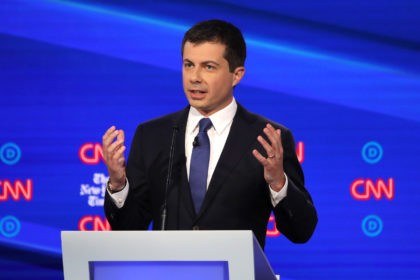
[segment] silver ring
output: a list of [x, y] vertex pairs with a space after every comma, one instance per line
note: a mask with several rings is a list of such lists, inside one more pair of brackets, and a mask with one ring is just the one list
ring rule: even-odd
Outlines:
[[269, 155], [268, 158], [275, 158], [275, 155]]

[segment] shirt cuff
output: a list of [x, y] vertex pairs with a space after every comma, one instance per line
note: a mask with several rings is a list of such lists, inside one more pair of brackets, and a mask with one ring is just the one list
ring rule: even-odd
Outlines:
[[282, 200], [287, 196], [288, 180], [288, 178], [286, 174], [284, 174], [285, 176], [285, 183], [281, 190], [278, 192], [274, 191], [271, 187], [271, 185], [269, 189], [270, 189], [271, 201], [274, 208], [281, 200]]
[[127, 179], [126, 182], [126, 183], [123, 189], [120, 191], [113, 193], [112, 193], [107, 189], [108, 194], [110, 195], [111, 199], [113, 202], [117, 207], [117, 208], [121, 208], [123, 207], [125, 202], [128, 195], [129, 187], [129, 183]]

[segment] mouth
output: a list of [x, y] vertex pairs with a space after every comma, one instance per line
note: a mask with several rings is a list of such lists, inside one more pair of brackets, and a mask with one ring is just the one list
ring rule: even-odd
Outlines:
[[191, 97], [191, 98], [196, 99], [201, 99], [205, 96], [206, 92], [207, 91], [195, 89], [189, 89], [188, 91]]

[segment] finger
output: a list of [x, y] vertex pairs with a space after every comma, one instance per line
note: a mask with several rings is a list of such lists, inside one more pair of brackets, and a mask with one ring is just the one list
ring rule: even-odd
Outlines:
[[123, 143], [125, 140], [125, 134], [123, 130], [121, 130], [123, 129], [119, 130], [119, 133], [117, 137], [117, 140], [122, 140]]
[[[112, 152], [115, 148], [115, 147], [124, 143], [124, 134], [123, 130], [115, 130], [106, 136], [106, 137], [103, 144], [104, 148]], [[115, 139], [116, 137], [116, 141]]]
[[252, 152], [255, 158], [264, 166], [266, 166], [268, 164], [268, 160], [257, 150], [255, 148]]
[[118, 131], [115, 126], [111, 126], [113, 127], [109, 128], [103, 136], [103, 147], [106, 147], [110, 145], [114, 139], [118, 134]]
[[113, 142], [113, 143], [106, 147], [105, 148], [105, 149], [107, 153], [110, 157], [114, 157], [113, 156], [120, 147], [124, 145], [124, 141], [123, 139], [119, 139], [119, 141], [117, 137], [117, 140]]
[[116, 137], [118, 137], [119, 132], [118, 130], [110, 129], [106, 135], [103, 140], [102, 146], [103, 150], [103, 156], [105, 163], [107, 163], [111, 164], [112, 159], [113, 155], [118, 148], [118, 147], [124, 145], [123, 141], [117, 141], [119, 140], [114, 141]]
[[126, 149], [126, 147], [124, 146], [122, 146], [117, 149], [112, 157], [112, 161], [118, 164], [119, 165], [124, 165], [125, 161], [125, 158], [124, 153]]
[[272, 147], [277, 152], [280, 145], [280, 139], [278, 134], [276, 130], [271, 124], [267, 124], [263, 131], [266, 135], [270, 142]]
[[260, 135], [256, 138], [263, 147], [266, 152], [267, 155], [270, 156], [274, 155], [275, 152], [270, 144]]
[[283, 152], [283, 147], [281, 139], [281, 131], [282, 130], [278, 129], [277, 128], [276, 133], [278, 135], [279, 143], [278, 141], [279, 147], [281, 152]]
[[111, 135], [116, 129], [116, 127], [114, 126], [112, 126], [104, 133], [103, 138], [104, 139], [109, 137], [109, 135]]
[[283, 152], [283, 148], [281, 138], [281, 130], [279, 129], [275, 129], [271, 124], [267, 124], [267, 126], [265, 132], [271, 143], [271, 147], [273, 148], [274, 156], [275, 154], [276, 158], [282, 158]]

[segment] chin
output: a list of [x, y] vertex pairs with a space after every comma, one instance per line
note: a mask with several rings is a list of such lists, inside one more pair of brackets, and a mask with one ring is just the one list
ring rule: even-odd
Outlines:
[[191, 102], [190, 101], [190, 105], [196, 109], [202, 114], [206, 116], [212, 111], [212, 110], [203, 104], [199, 102], [193, 102], [195, 101]]
[[190, 105], [198, 109], [203, 109], [207, 106], [205, 106], [205, 101], [203, 100], [199, 100], [190, 98], [189, 101]]

